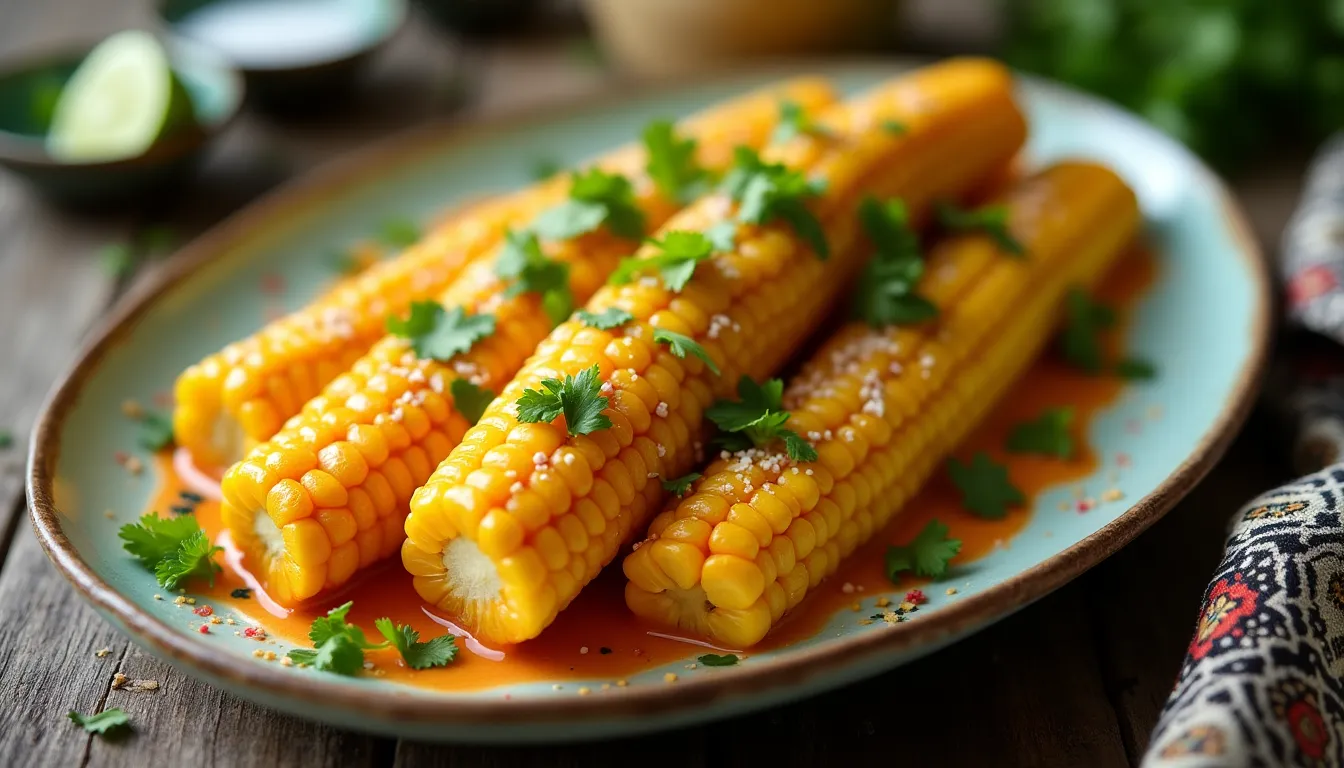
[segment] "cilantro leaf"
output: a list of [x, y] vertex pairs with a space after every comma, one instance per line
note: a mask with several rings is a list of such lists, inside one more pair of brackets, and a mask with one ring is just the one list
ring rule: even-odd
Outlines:
[[544, 181], [558, 174], [562, 169], [561, 164], [553, 158], [548, 158], [545, 157], [534, 160], [529, 173], [534, 181]]
[[819, 457], [815, 447], [809, 442], [792, 430], [786, 429], [781, 429], [776, 432], [784, 441], [787, 455], [795, 461], [804, 462], [817, 461]]
[[673, 355], [682, 359], [686, 358], [687, 354], [691, 354], [703, 361], [707, 368], [716, 375], [720, 375], [720, 370], [705, 348], [689, 337], [663, 328], [655, 328], [653, 332], [653, 339], [655, 343], [663, 343], [668, 345]]
[[1037, 419], [1019, 424], [1014, 427], [1008, 438], [1006, 446], [1010, 452], [1039, 454], [1064, 459], [1070, 459], [1075, 454], [1075, 442], [1069, 430], [1074, 414], [1070, 407], [1046, 409]]
[[705, 654], [698, 657], [697, 661], [701, 664], [707, 667], [720, 667], [733, 666], [737, 664], [740, 659], [734, 654], [726, 654], [722, 655], [710, 654]]
[[952, 481], [961, 494], [963, 506], [974, 515], [986, 519], [998, 519], [1004, 517], [1008, 507], [1025, 503], [1026, 497], [1010, 480], [1006, 466], [995, 463], [986, 452], [977, 452], [969, 464], [964, 464], [954, 458], [948, 461], [948, 470]]
[[699, 479], [702, 475], [697, 472], [691, 472], [681, 477], [670, 480], [662, 480], [661, 484], [664, 490], [678, 496], [683, 496], [689, 489], [695, 480]]
[[880, 126], [882, 130], [894, 135], [902, 135], [908, 132], [908, 126], [901, 122], [893, 119], [886, 119], [881, 122]]
[[579, 310], [577, 316], [584, 325], [602, 330], [612, 330], [634, 319], [632, 314], [622, 309], [614, 307], [610, 307], [596, 314], [587, 310]]
[[350, 676], [358, 674], [363, 668], [365, 651], [387, 647], [388, 643], [375, 644], [368, 641], [359, 627], [349, 624], [345, 620], [352, 606], [351, 601], [329, 611], [326, 615], [315, 618], [310, 627], [309, 638], [314, 644], [314, 649], [292, 649], [287, 655], [294, 662], [313, 666], [319, 670]]
[[73, 710], [68, 712], [67, 717], [73, 722], [81, 727], [87, 732], [106, 736], [130, 728], [130, 718], [121, 708], [113, 708], [91, 715], [85, 715]]
[[893, 199], [883, 203], [872, 197], [866, 197], [859, 206], [860, 222], [877, 251], [865, 267], [856, 289], [854, 303], [856, 315], [874, 326], [917, 324], [937, 318], [939, 312], [937, 306], [916, 292], [916, 286], [925, 271], [917, 237], [910, 225], [907, 208], [901, 200]]
[[1150, 380], [1156, 377], [1157, 373], [1156, 367], [1149, 361], [1138, 358], [1128, 358], [1118, 361], [1115, 365], [1114, 370], [1117, 376], [1130, 380]]
[[379, 225], [379, 239], [387, 245], [397, 248], [406, 248], [417, 242], [421, 237], [420, 227], [414, 222], [408, 219], [399, 217], [385, 220]]
[[13, 434], [8, 430], [0, 429], [0, 450], [6, 449], [12, 446], [14, 442]]
[[801, 172], [791, 170], [781, 163], [765, 163], [755, 151], [745, 147], [736, 147], [735, 152], [735, 165], [723, 181], [723, 189], [739, 204], [738, 219], [744, 223], [763, 224], [778, 219], [790, 225], [798, 236], [808, 243], [822, 260], [829, 257], [829, 249], [822, 226], [813, 213], [806, 207], [805, 201], [824, 192], [824, 182], [807, 180]]
[[576, 376], [566, 375], [564, 379], [544, 379], [541, 383], [543, 390], [526, 389], [518, 401], [518, 421], [525, 423], [536, 423], [549, 422], [563, 414], [566, 420], [567, 432], [571, 437], [611, 428], [612, 424], [609, 418], [601, 412], [609, 406], [609, 399], [601, 394], [600, 368], [596, 365], [582, 371]]
[[495, 318], [487, 313], [468, 316], [462, 306], [447, 310], [435, 301], [418, 301], [411, 304], [408, 317], [404, 320], [392, 315], [385, 320], [388, 332], [410, 340], [412, 349], [419, 358], [444, 361], [469, 351], [476, 342], [492, 334], [495, 329]]
[[552, 322], [557, 325], [565, 320], [572, 311], [574, 299], [569, 284], [569, 265], [546, 257], [535, 234], [525, 231], [521, 232], [509, 231], [505, 237], [505, 242], [495, 266], [496, 275], [514, 281], [505, 292], [505, 296], [511, 298], [525, 292], [532, 292], [541, 296], [542, 305]]
[[375, 620], [375, 626], [391, 646], [397, 650], [409, 667], [417, 670], [446, 665], [455, 659], [457, 652], [454, 636], [448, 633], [425, 642], [419, 642], [419, 633], [409, 625], [396, 626], [390, 618], [383, 617]]
[[1085, 292], [1075, 287], [1066, 295], [1065, 308], [1065, 324], [1060, 339], [1061, 352], [1066, 360], [1075, 367], [1092, 374], [1100, 373], [1104, 367], [1102, 347], [1100, 337], [1102, 331], [1114, 324], [1116, 315], [1112, 309], [1089, 298]]
[[725, 253], [732, 253], [736, 247], [737, 223], [731, 220], [722, 220], [706, 229], [704, 233], [711, 243], [714, 252]]
[[648, 270], [657, 270], [667, 288], [675, 292], [682, 291], [693, 275], [699, 263], [710, 258], [713, 251], [713, 244], [705, 234], [688, 231], [670, 231], [660, 240], [652, 239], [650, 243], [660, 248], [660, 252], [646, 258], [624, 258], [608, 281], [618, 285], [630, 282], [634, 274]]
[[655, 120], [645, 127], [642, 136], [647, 155], [646, 171], [659, 190], [669, 199], [686, 202], [697, 196], [702, 190], [707, 172], [697, 164], [695, 154], [696, 142], [693, 138], [680, 139], [676, 136], [674, 124], [666, 120]]
[[466, 379], [458, 378], [452, 381], [449, 387], [455, 409], [473, 426], [477, 423], [495, 396], [491, 390], [476, 385]]
[[194, 577], [207, 579], [212, 587], [215, 574], [222, 570], [213, 558], [215, 553], [223, 551], [222, 547], [212, 546], [206, 533], [198, 529], [194, 534], [182, 541], [174, 553], [160, 560], [154, 568], [155, 577], [160, 585], [167, 589], [176, 589], [187, 580]]
[[168, 518], [161, 518], [151, 511], [142, 516], [137, 523], [123, 525], [118, 532], [118, 537], [124, 542], [122, 547], [148, 569], [154, 569], [165, 559], [175, 556], [180, 546], [201, 531], [194, 516], [185, 515]]
[[962, 209], [950, 203], [942, 202], [936, 205], [936, 212], [939, 222], [947, 229], [959, 232], [967, 232], [978, 231], [990, 238], [999, 249], [1013, 256], [1022, 257], [1026, 255], [1025, 247], [1010, 232], [1008, 209], [1000, 205], [987, 206], [976, 210]]
[[817, 125], [798, 103], [790, 100], [780, 102], [780, 110], [779, 121], [774, 130], [770, 139], [771, 143], [779, 143], [786, 142], [802, 134], [829, 135], [825, 129]]
[[645, 228], [644, 216], [634, 199], [633, 187], [625, 175], [609, 174], [596, 167], [574, 173], [568, 200], [542, 213], [535, 221], [533, 227], [539, 236], [553, 240], [569, 239], [592, 231], [605, 224], [613, 234], [629, 239], [637, 239], [643, 236]]
[[172, 422], [168, 417], [153, 411], [146, 411], [140, 420], [137, 441], [142, 448], [156, 452], [170, 446], [174, 441], [174, 436]]
[[719, 400], [706, 409], [705, 414], [722, 432], [717, 440], [727, 450], [739, 450], [752, 446], [762, 446], [776, 439], [783, 439], [787, 455], [795, 461], [815, 461], [818, 457], [815, 448], [806, 440], [791, 430], [784, 428], [791, 415], [782, 406], [783, 381], [776, 379], [767, 380], [763, 385], [758, 385], [749, 377], [744, 375], [738, 382], [739, 402]]
[[903, 572], [910, 571], [921, 577], [940, 578], [945, 574], [949, 561], [960, 551], [962, 544], [960, 540], [948, 538], [948, 526], [935, 519], [930, 521], [909, 544], [890, 546], [886, 551], [884, 562], [887, 578], [894, 583]]

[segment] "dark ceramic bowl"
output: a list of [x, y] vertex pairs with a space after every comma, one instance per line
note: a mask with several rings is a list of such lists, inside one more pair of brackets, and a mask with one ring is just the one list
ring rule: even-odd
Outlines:
[[245, 90], [241, 76], [221, 57], [197, 46], [170, 42], [167, 47], [171, 66], [190, 96], [197, 125], [195, 129], [176, 132], [141, 155], [110, 161], [64, 163], [51, 157], [45, 149], [45, 137], [55, 105], [65, 83], [95, 44], [72, 50], [35, 55], [0, 64], [0, 165], [29, 182], [42, 193], [56, 202], [82, 208], [131, 203], [145, 194], [183, 178], [211, 140], [239, 111]]
[[349, 92], [361, 67], [402, 28], [408, 16], [408, 0], [157, 0], [158, 14], [172, 35], [214, 49], [244, 73], [250, 100], [270, 111], [295, 112], [332, 105]]

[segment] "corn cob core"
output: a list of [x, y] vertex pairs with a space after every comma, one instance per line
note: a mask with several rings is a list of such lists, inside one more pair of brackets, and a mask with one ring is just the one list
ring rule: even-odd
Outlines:
[[[480, 204], [436, 227], [429, 235], [397, 257], [347, 279], [318, 300], [186, 369], [175, 383], [174, 435], [201, 466], [225, 466], [240, 458], [249, 445], [269, 438], [328, 383], [348, 368], [384, 335], [384, 317], [405, 311], [411, 302], [440, 294], [470, 263], [492, 253], [509, 227], [523, 226], [568, 195], [569, 179], [556, 176], [519, 192]], [[697, 157], [709, 169], [729, 166], [735, 144], [758, 146], [765, 142], [760, 132], [768, 114], [772, 126], [781, 100], [793, 100], [805, 109], [816, 109], [834, 100], [831, 86], [821, 78], [800, 78], [735, 99], [691, 117], [677, 125], [681, 135], [698, 140]], [[640, 207], [669, 216], [677, 207], [662, 198], [644, 171], [646, 155], [641, 145], [629, 145], [594, 161], [597, 167], [632, 178]]]
[[[475, 259], [438, 299], [443, 305], [496, 316], [496, 331], [448, 362], [418, 359], [405, 339], [387, 335], [314, 398], [271, 439], [252, 450], [223, 480], [223, 520], [255, 571], [264, 578], [270, 596], [290, 605], [345, 582], [358, 570], [396, 551], [404, 537], [402, 526], [411, 494], [458, 442], [468, 426], [452, 402], [451, 383], [460, 377], [493, 391], [509, 381], [553, 325], [535, 293], [506, 297], [507, 284], [497, 277], [494, 258]], [[725, 170], [735, 145], [763, 146], [777, 123], [780, 100], [791, 100], [807, 109], [820, 109], [832, 99], [825, 80], [800, 79], [744, 97], [718, 110], [733, 117], [733, 122], [700, 129], [697, 159], [711, 171]], [[632, 246], [603, 228], [577, 238], [543, 245], [549, 258], [569, 265], [569, 286], [577, 302], [588, 300]], [[643, 176], [636, 199], [649, 225], [657, 227], [675, 212], [677, 204], [663, 198]]]
[[1134, 196], [1112, 172], [1092, 164], [1062, 163], [1018, 185], [1006, 196], [1014, 231], [1028, 249], [1025, 262], [999, 253], [985, 237], [960, 237], [942, 243], [931, 254], [921, 292], [943, 310], [939, 320], [930, 326], [873, 328], [858, 322], [842, 328], [804, 368], [785, 393], [792, 428], [815, 441], [819, 460], [799, 465], [777, 451], [756, 449], [718, 456], [686, 495], [653, 520], [647, 537], [624, 561], [627, 604], [637, 615], [662, 625], [696, 633], [729, 648], [746, 648], [756, 643], [851, 553], [883, 527], [1027, 366], [1045, 343], [1068, 287], [1094, 283], [1136, 233], [1138, 214]]
[[[732, 388], [741, 373], [758, 377], [777, 369], [822, 316], [841, 285], [861, 262], [853, 211], [861, 193], [902, 194], [918, 212], [935, 198], [957, 195], [1014, 153], [1026, 133], [1005, 72], [995, 64], [966, 60], [928, 68], [822, 115], [825, 134], [804, 136], [767, 151], [767, 157], [826, 181], [826, 194], [811, 205], [826, 232], [833, 255], [823, 262], [785, 226], [739, 227], [736, 249], [703, 263], [681, 293], [670, 293], [659, 281], [647, 279], [599, 290], [587, 307], [595, 312], [618, 306], [636, 319], [607, 332], [570, 322], [559, 325], [413, 499], [401, 555], [419, 593], [481, 637], [494, 642], [519, 642], [537, 636], [637, 531], [664, 495], [658, 478], [677, 478], [698, 460], [703, 408]], [[527, 388], [595, 365], [601, 370], [612, 428], [571, 438], [562, 423], [519, 424], [514, 404]], [[715, 194], [674, 217], [663, 230], [702, 230], [733, 215], [733, 203]], [[723, 371], [717, 376], [694, 356], [682, 360], [652, 340], [655, 327], [693, 337]], [[877, 127], [886, 120], [900, 120], [908, 129], [901, 137]]]

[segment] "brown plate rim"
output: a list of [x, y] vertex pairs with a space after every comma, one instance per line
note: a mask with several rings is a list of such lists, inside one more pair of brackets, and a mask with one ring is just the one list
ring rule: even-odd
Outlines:
[[[623, 88], [605, 96], [462, 125], [438, 122], [394, 136], [307, 174], [260, 199], [195, 239], [156, 277], [120, 301], [49, 395], [35, 426], [28, 459], [27, 487], [32, 525], [49, 557], [87, 602], [117, 619], [138, 641], [185, 668], [248, 690], [314, 706], [319, 712], [332, 710], [370, 715], [385, 723], [435, 723], [506, 727], [610, 719], [620, 721], [683, 716], [709, 704], [741, 697], [762, 698], [792, 690], [813, 690], [820, 675], [845, 680], [845, 671], [881, 663], [881, 657], [939, 643], [1003, 616], [1061, 586], [1119, 549], [1161, 517], [1209, 471], [1226, 449], [1251, 410], [1267, 360], [1272, 322], [1269, 268], [1243, 214], [1220, 179], [1194, 157], [1190, 158], [1214, 190], [1255, 286], [1252, 348], [1236, 378], [1236, 389], [1193, 451], [1158, 487], [1104, 527], [1065, 550], [1003, 582], [916, 621], [834, 642], [668, 685], [631, 686], [600, 697], [517, 697], [513, 699], [437, 699], [430, 695], [370, 690], [314, 675], [298, 675], [266, 665], [241, 663], [231, 655], [215, 653], [145, 612], [106, 583], [82, 560], [63, 531], [52, 493], [53, 475], [64, 419], [102, 359], [157, 298], [253, 230], [292, 210], [320, 205], [333, 190], [354, 185], [405, 158], [469, 142], [476, 137], [535, 120], [556, 119], [650, 92], [648, 85]], [[910, 61], [858, 59], [810, 65], [823, 73], [863, 67], [895, 70]], [[758, 69], [754, 73], [780, 75], [810, 71], [806, 63], [792, 62]], [[1051, 83], [1037, 80], [1067, 97], [1101, 101]], [[712, 83], [716, 77], [701, 77], [678, 83], [677, 87]], [[658, 87], [663, 94], [676, 90], [664, 84]]]

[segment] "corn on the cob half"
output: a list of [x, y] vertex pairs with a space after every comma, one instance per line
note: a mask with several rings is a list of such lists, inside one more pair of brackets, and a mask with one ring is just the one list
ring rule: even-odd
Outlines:
[[784, 395], [791, 428], [815, 440], [818, 461], [798, 463], [776, 451], [753, 449], [718, 456], [686, 495], [652, 520], [648, 536], [624, 561], [627, 605], [638, 615], [661, 625], [695, 633], [729, 648], [753, 646], [857, 547], [878, 532], [1031, 362], [1048, 338], [1069, 287], [1094, 283], [1135, 234], [1139, 217], [1133, 193], [1110, 171], [1091, 164], [1063, 163], [1018, 184], [1004, 198], [1017, 239], [1026, 247], [1026, 259], [1009, 257], [983, 236], [957, 237], [940, 243], [930, 254], [921, 293], [941, 309], [940, 319], [927, 325], [874, 328], [859, 321], [841, 328], [801, 371]]
[[[497, 274], [495, 257], [474, 260], [438, 299], [444, 307], [460, 307], [472, 315], [491, 314], [495, 331], [446, 361], [418, 357], [407, 339], [389, 334], [304, 406], [274, 437], [252, 449], [223, 479], [223, 521], [274, 599], [287, 606], [344, 583], [358, 570], [398, 550], [404, 537], [403, 524], [411, 495], [470, 427], [454, 403], [454, 382], [461, 379], [494, 392], [509, 381], [554, 325], [540, 296], [535, 292], [510, 293], [511, 281]], [[707, 170], [718, 174], [729, 164], [734, 145], [757, 147], [766, 144], [779, 118], [781, 100], [812, 110], [824, 108], [834, 96], [825, 81], [810, 78], [790, 81], [737, 100], [716, 111], [732, 118], [732, 124], [699, 131], [698, 158]], [[631, 242], [603, 227], [571, 239], [542, 243], [547, 258], [568, 267], [568, 288], [576, 302], [585, 302], [602, 285], [623, 256], [632, 252]], [[658, 226], [674, 212], [676, 204], [649, 188], [635, 199], [649, 226]]]
[[[852, 210], [862, 194], [902, 195], [917, 212], [931, 199], [958, 195], [1016, 153], [1026, 133], [1006, 72], [996, 64], [971, 59], [925, 68], [821, 114], [816, 129], [768, 150], [765, 158], [825, 182], [825, 192], [808, 203], [829, 243], [830, 258], [823, 261], [795, 230], [779, 221], [737, 226], [735, 244], [702, 264], [678, 293], [651, 277], [597, 291], [588, 311], [622, 310], [632, 319], [609, 331], [572, 321], [560, 324], [413, 498], [401, 556], [420, 594], [489, 642], [520, 642], [537, 636], [617, 552], [632, 531], [639, 530], [664, 495], [659, 479], [676, 477], [693, 465], [703, 433], [702, 412], [713, 399], [726, 393], [741, 374], [764, 376], [779, 366], [822, 317], [840, 287], [862, 261]], [[563, 416], [550, 422], [520, 423], [518, 401], [525, 391], [597, 367], [611, 427], [574, 435]], [[729, 196], [716, 193], [669, 220], [663, 232], [702, 231], [740, 214]], [[656, 342], [654, 329], [692, 338], [720, 368]], [[657, 249], [647, 245], [637, 256], [654, 259]], [[891, 122], [901, 122], [904, 132], [890, 130]]]
[[[384, 318], [390, 313], [403, 313], [413, 301], [437, 296], [472, 262], [494, 251], [510, 227], [524, 227], [542, 212], [567, 198], [569, 179], [561, 175], [518, 192], [487, 201], [445, 221], [401, 255], [347, 279], [312, 304], [271, 323], [252, 336], [228, 346], [182, 372], [175, 385], [174, 433], [178, 443], [188, 449], [198, 465], [223, 467], [239, 459], [248, 447], [273, 435], [330, 381], [347, 369], [384, 334]], [[736, 98], [692, 116], [676, 125], [679, 135], [697, 140], [697, 160], [711, 170], [728, 165], [735, 145], [760, 146], [764, 113], [774, 117], [782, 101], [791, 101], [806, 110], [820, 108], [834, 100], [831, 85], [821, 78], [799, 78]], [[630, 144], [594, 161], [596, 167], [631, 178], [637, 202], [646, 214], [665, 218], [680, 206], [666, 198], [645, 172], [646, 154], [642, 146]]]

